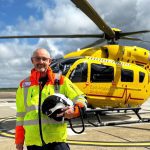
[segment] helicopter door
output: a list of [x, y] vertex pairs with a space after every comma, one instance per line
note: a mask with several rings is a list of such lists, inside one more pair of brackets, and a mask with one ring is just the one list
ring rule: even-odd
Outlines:
[[87, 91], [86, 88], [85, 84], [86, 85], [85, 83], [87, 82], [87, 72], [88, 68], [87, 70], [88, 66], [87, 63], [83, 62], [85, 63], [81, 63], [77, 65], [75, 65], [72, 67], [74, 68], [70, 70], [72, 70], [69, 76], [69, 79], [76, 85], [80, 88], [80, 90], [86, 94]]
[[97, 106], [97, 105], [100, 99], [101, 101], [102, 107], [107, 107], [108, 103], [108, 101], [110, 98], [112, 94], [112, 83], [114, 80], [114, 66], [94, 63], [91, 63], [90, 68], [90, 79], [89, 92], [87, 98], [88, 96], [89, 101], [93, 106]]

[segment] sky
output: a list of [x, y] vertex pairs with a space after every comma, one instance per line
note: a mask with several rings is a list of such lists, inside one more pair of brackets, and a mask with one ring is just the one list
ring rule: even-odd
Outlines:
[[[0, 0], [0, 35], [21, 35], [50, 34], [85, 34], [102, 33], [94, 23], [69, 0]], [[57, 58], [62, 56], [67, 53], [78, 49], [87, 45], [96, 39], [93, 39], [50, 39], [44, 39], [40, 38], [38, 39], [0, 39], [0, 88], [5, 88], [18, 87], [20, 81], [28, 76], [33, 66], [32, 65], [30, 59], [32, 54], [35, 49], [40, 47], [47, 48], [51, 54], [53, 58]], [[125, 32], [150, 29], [150, 10], [149, 8], [150, 0], [111, 0], [87, 0], [110, 27], [115, 27], [120, 29]], [[125, 41], [120, 41], [120, 44], [125, 45], [134, 45], [142, 47], [149, 49], [150, 47], [149, 43]], [[150, 32], [149, 34], [139, 35], [138, 37], [144, 40], [150, 40]]]

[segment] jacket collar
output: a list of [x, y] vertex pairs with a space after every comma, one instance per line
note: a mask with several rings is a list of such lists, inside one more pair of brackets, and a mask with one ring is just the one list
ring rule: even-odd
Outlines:
[[[35, 69], [34, 67], [31, 71], [30, 80], [33, 84], [39, 84], [40, 74], [41, 73], [36, 70]], [[48, 82], [46, 83], [54, 84], [54, 74], [49, 66], [47, 70]]]

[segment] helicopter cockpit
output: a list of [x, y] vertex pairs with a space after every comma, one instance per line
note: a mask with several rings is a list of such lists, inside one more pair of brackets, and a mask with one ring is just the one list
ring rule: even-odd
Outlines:
[[50, 66], [52, 69], [54, 73], [58, 73], [61, 69], [62, 75], [66, 75], [68, 71], [69, 70], [71, 65], [76, 61], [82, 57], [76, 57], [78, 58], [73, 58], [69, 59], [71, 58], [67, 59], [62, 59], [64, 58], [52, 61], [52, 62]]
[[[66, 76], [67, 75], [70, 68], [76, 61], [82, 58], [85, 58], [83, 57], [79, 57], [75, 58], [71, 58], [61, 59], [51, 64], [51, 67], [54, 73], [58, 73], [60, 70], [63, 76], [64, 75]], [[68, 77], [72, 82], [87, 82], [87, 71], [88, 67], [87, 63], [83, 63], [85, 62], [79, 64], [72, 70], [71, 68], [70, 72], [71, 72]]]

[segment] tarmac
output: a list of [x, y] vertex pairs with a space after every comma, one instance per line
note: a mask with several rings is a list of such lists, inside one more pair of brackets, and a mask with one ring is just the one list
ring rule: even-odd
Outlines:
[[[143, 106], [142, 104], [142, 108], [139, 113], [142, 118], [145, 118], [145, 122], [139, 121], [138, 117], [131, 111], [130, 111], [126, 113], [122, 112], [118, 113], [114, 112], [110, 112], [104, 115], [102, 115], [101, 120], [102, 118], [104, 124], [102, 125], [98, 124], [95, 116], [92, 114], [86, 119], [85, 120], [85, 131], [81, 134], [76, 134], [71, 130], [69, 126], [68, 127], [68, 142], [70, 146], [71, 150], [78, 150], [76, 149], [83, 150], [121, 150], [145, 150], [150, 149], [150, 122], [148, 118], [150, 118], [150, 100], [148, 100]], [[8, 93], [6, 97], [4, 96], [5, 94], [4, 92], [2, 97], [0, 94], [0, 115], [1, 113], [0, 120], [0, 149], [3, 150], [15, 150], [14, 138], [15, 118], [16, 111], [15, 100], [14, 96], [8, 96], [9, 94]], [[80, 130], [82, 129], [80, 120], [74, 120], [72, 124], [76, 126], [75, 130], [81, 131]], [[88, 122], [88, 120], [89, 120], [96, 125], [94, 126]], [[24, 150], [26, 150], [26, 148], [24, 145]], [[107, 127], [105, 124], [108, 123]]]

